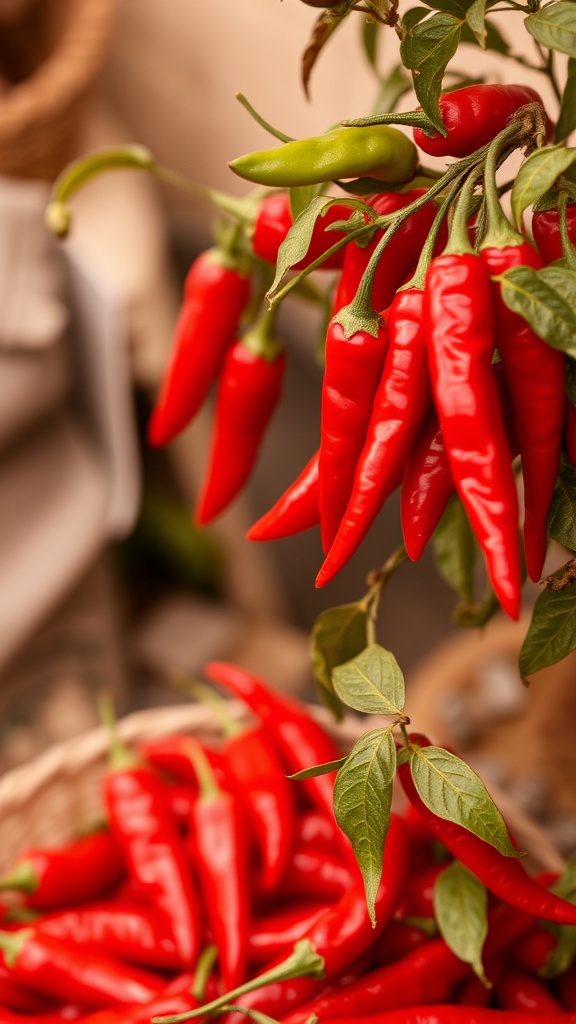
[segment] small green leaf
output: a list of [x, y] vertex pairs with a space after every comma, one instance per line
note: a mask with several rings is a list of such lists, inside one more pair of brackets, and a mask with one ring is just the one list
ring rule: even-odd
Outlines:
[[317, 777], [339, 770], [344, 764], [347, 759], [348, 755], [339, 759], [329, 762], [307, 768], [288, 776], [290, 780], [300, 780]]
[[305, 186], [297, 186], [290, 188], [289, 192], [290, 202], [290, 207], [293, 220], [296, 221], [299, 215], [304, 212], [312, 200], [322, 194], [324, 186], [323, 184], [317, 184]]
[[560, 110], [555, 130], [554, 142], [559, 143], [565, 140], [576, 128], [576, 57], [571, 57], [568, 62], [567, 76], [563, 92]]
[[567, 465], [560, 473], [558, 484], [555, 490], [548, 522], [548, 533], [549, 537], [571, 550], [576, 552], [576, 468]]
[[423, 109], [436, 129], [443, 135], [448, 134], [439, 113], [439, 101], [444, 73], [448, 63], [455, 53], [460, 39], [461, 21], [452, 15], [445, 13], [437, 13], [413, 26], [407, 33], [401, 44], [401, 57], [405, 67], [412, 71], [415, 93]]
[[334, 33], [343, 22], [350, 12], [350, 6], [345, 3], [340, 3], [330, 10], [323, 10], [314, 24], [312, 32], [301, 58], [301, 79], [305, 94], [309, 99], [309, 87], [311, 74], [320, 54], [327, 44]]
[[342, 705], [335, 692], [332, 677], [333, 670], [339, 665], [349, 661], [365, 649], [367, 641], [367, 617], [365, 609], [357, 602], [324, 610], [317, 618], [311, 631], [311, 655], [314, 674], [320, 688], [320, 693], [330, 709], [341, 719], [343, 715]]
[[[485, 27], [486, 31], [485, 46], [486, 49], [504, 55], [508, 55], [510, 51], [510, 46], [509, 44], [492, 22], [486, 22]], [[467, 23], [462, 26], [461, 43], [479, 45], [478, 40]]]
[[511, 841], [503, 819], [482, 781], [468, 765], [455, 755], [440, 747], [412, 747], [410, 766], [413, 779], [419, 795], [428, 808], [440, 817], [460, 825], [499, 850], [503, 855], [515, 857], [520, 856]]
[[576, 359], [576, 313], [557, 291], [548, 284], [544, 274], [555, 268], [548, 267], [543, 271], [536, 271], [528, 267], [517, 267], [508, 271], [500, 278], [502, 298], [506, 305], [525, 319], [536, 333], [549, 344], [564, 351], [569, 355]]
[[558, 293], [568, 305], [572, 305], [576, 304], [576, 273], [557, 262], [543, 268], [540, 272], [541, 279]]
[[462, 503], [455, 496], [449, 503], [433, 535], [433, 545], [436, 564], [441, 575], [465, 603], [472, 604], [474, 600], [474, 575], [477, 553], [474, 535]]
[[404, 707], [405, 695], [404, 678], [396, 660], [391, 652], [378, 645], [372, 645], [364, 650], [352, 660], [334, 669], [333, 676], [334, 688], [338, 696], [347, 706], [363, 712], [390, 715], [401, 715]]
[[574, 13], [574, 4], [569, 0], [560, 0], [560, 2], [547, 4], [535, 13], [528, 16], [525, 21], [526, 28], [539, 43], [548, 48], [576, 57], [576, 19]]
[[373, 19], [363, 18], [361, 25], [361, 38], [363, 50], [370, 67], [377, 73], [377, 57], [379, 34], [379, 24]]
[[415, 7], [407, 10], [402, 19], [402, 25], [405, 32], [411, 31], [419, 22], [429, 15], [429, 11], [424, 7]]
[[487, 892], [485, 887], [473, 874], [457, 861], [455, 861], [437, 877], [434, 889], [434, 911], [440, 934], [453, 953], [463, 961], [470, 964], [477, 975], [486, 986], [491, 987], [485, 975], [482, 960], [482, 950], [488, 931], [487, 904]]
[[522, 678], [525, 679], [542, 668], [560, 661], [576, 648], [576, 584], [572, 584], [561, 590], [546, 589], [540, 595], [535, 604], [529, 629], [520, 652], [519, 669]]
[[317, 219], [334, 203], [344, 201], [324, 196], [316, 196], [298, 216], [280, 247], [278, 253], [275, 277], [267, 296], [270, 300], [279, 289], [284, 277], [288, 270], [306, 256]]
[[486, 0], [474, 0], [466, 12], [466, 20], [478, 43], [482, 48], [486, 48], [487, 31], [485, 18], [486, 14]]
[[555, 146], [546, 146], [533, 152], [522, 164], [516, 176], [511, 195], [511, 206], [516, 225], [520, 230], [522, 225], [522, 215], [524, 210], [535, 203], [550, 189], [558, 177], [576, 161], [576, 149], [567, 149], [561, 145]]
[[350, 839], [364, 880], [367, 903], [372, 924], [375, 925], [375, 901], [381, 877], [384, 844], [389, 825], [392, 794], [392, 784], [396, 767], [396, 755], [394, 739], [390, 728], [373, 730], [360, 738], [353, 748], [336, 778], [334, 789], [334, 811], [338, 825]]

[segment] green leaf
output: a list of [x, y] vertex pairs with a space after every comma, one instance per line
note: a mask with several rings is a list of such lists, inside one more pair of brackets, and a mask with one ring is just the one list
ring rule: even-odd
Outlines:
[[354, 659], [334, 669], [333, 676], [334, 688], [338, 696], [347, 706], [363, 712], [390, 715], [401, 715], [404, 707], [405, 695], [404, 678], [396, 660], [391, 652], [378, 645], [372, 645], [364, 650]]
[[[560, 661], [576, 648], [576, 585], [573, 583], [564, 589], [560, 590], [547, 589], [542, 592], [535, 603], [531, 622], [520, 652], [519, 669], [522, 678], [525, 679], [542, 668]], [[554, 575], [559, 576], [563, 570]]]
[[[495, 26], [490, 22], [486, 22], [485, 29], [486, 29], [485, 48], [503, 55], [508, 55], [510, 51], [510, 45]], [[466, 44], [479, 45], [478, 40], [467, 23], [462, 26], [461, 43]]]
[[321, 195], [324, 187], [323, 183], [319, 185], [300, 186], [291, 187], [289, 191], [291, 213], [294, 221], [304, 212], [312, 200]]
[[499, 602], [492, 589], [488, 586], [488, 590], [484, 598], [478, 603], [469, 605], [464, 603], [458, 605], [453, 614], [453, 619], [454, 623], [462, 628], [479, 628], [485, 625], [494, 615], [499, 610], [500, 606]]
[[432, 123], [442, 135], [448, 134], [439, 114], [439, 101], [444, 73], [448, 63], [455, 53], [460, 39], [461, 21], [448, 13], [438, 13], [413, 26], [407, 33], [401, 44], [401, 58], [405, 67], [412, 71], [415, 92], [420, 104]]
[[405, 32], [410, 32], [412, 28], [429, 15], [429, 11], [424, 7], [415, 7], [406, 11], [402, 19], [402, 25]]
[[567, 149], [561, 145], [555, 146], [546, 146], [533, 152], [522, 164], [515, 179], [511, 195], [511, 206], [515, 222], [518, 228], [522, 228], [522, 214], [525, 209], [533, 204], [550, 189], [558, 177], [572, 164], [576, 161], [576, 149]]
[[396, 768], [396, 753], [394, 739], [390, 728], [370, 731], [358, 740], [336, 778], [334, 789], [334, 811], [337, 823], [349, 838], [364, 880], [368, 908], [372, 924], [375, 925], [375, 901], [381, 879], [384, 844], [389, 825], [392, 794], [392, 784]]
[[560, 110], [555, 130], [554, 142], [559, 143], [566, 139], [576, 128], [576, 58], [572, 57], [568, 60], [567, 76], [563, 92]]
[[398, 102], [402, 96], [409, 92], [412, 86], [412, 82], [410, 77], [406, 72], [402, 64], [399, 63], [393, 67], [387, 77], [382, 80], [380, 90], [372, 112], [373, 114], [384, 113], [389, 113], [395, 110]]
[[572, 306], [576, 304], [576, 273], [557, 262], [544, 268], [540, 271], [541, 279], [558, 293], [568, 305]]
[[548, 533], [549, 537], [568, 548], [576, 552], [576, 468], [567, 465], [560, 473], [558, 484], [554, 494], [548, 522]]
[[488, 931], [487, 904], [487, 892], [485, 886], [468, 870], [456, 860], [437, 877], [434, 889], [434, 911], [440, 934], [448, 946], [459, 959], [470, 964], [477, 975], [488, 988], [490, 984], [485, 977], [482, 961], [482, 950]]
[[528, 267], [517, 267], [508, 271], [500, 277], [502, 298], [506, 305], [525, 319], [536, 333], [549, 344], [576, 358], [576, 312], [562, 297], [558, 292], [548, 284], [544, 275], [554, 268], [549, 267], [542, 271], [536, 271]]
[[361, 25], [361, 39], [364, 54], [370, 67], [377, 73], [377, 57], [379, 34], [379, 24], [373, 19], [363, 18]]
[[428, 808], [440, 817], [462, 826], [499, 850], [503, 855], [515, 857], [519, 855], [512, 844], [503, 819], [482, 781], [468, 765], [455, 755], [440, 747], [412, 747], [410, 766], [413, 779], [419, 795]]
[[349, 755], [346, 755], [339, 759], [329, 762], [307, 768], [288, 776], [292, 780], [302, 780], [321, 776], [341, 769]]
[[535, 13], [528, 16], [525, 21], [526, 28], [539, 43], [548, 48], [576, 57], [576, 21], [573, 2], [569, 0], [560, 0], [560, 2], [548, 4]]
[[475, 0], [468, 9], [466, 13], [466, 20], [478, 43], [482, 48], [486, 48], [487, 31], [485, 18], [486, 16], [486, 0]]
[[332, 677], [333, 670], [339, 665], [349, 661], [366, 648], [367, 639], [367, 616], [365, 610], [358, 602], [325, 610], [317, 617], [311, 632], [311, 654], [313, 671], [320, 688], [321, 695], [331, 710], [341, 719], [343, 714], [342, 705], [335, 692]]
[[316, 196], [298, 216], [279, 248], [278, 253], [275, 277], [267, 296], [270, 300], [279, 290], [283, 279], [288, 270], [306, 256], [310, 243], [316, 222], [323, 212], [336, 202], [342, 202], [342, 199], [336, 199], [325, 196]]
[[474, 575], [477, 551], [474, 535], [462, 503], [455, 496], [448, 505], [433, 535], [433, 545], [436, 564], [441, 575], [465, 603], [472, 604], [474, 600]]
[[330, 10], [323, 10], [314, 24], [312, 32], [301, 58], [301, 79], [306, 97], [309, 98], [309, 87], [311, 75], [320, 54], [327, 44], [334, 33], [350, 13], [350, 7], [346, 3], [337, 4]]

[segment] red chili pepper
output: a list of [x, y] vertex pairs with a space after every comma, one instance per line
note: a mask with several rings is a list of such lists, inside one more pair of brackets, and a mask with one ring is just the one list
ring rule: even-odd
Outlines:
[[165, 987], [165, 981], [158, 976], [93, 950], [86, 950], [48, 935], [41, 935], [31, 927], [18, 932], [0, 933], [0, 946], [5, 963], [16, 982], [58, 1000], [94, 1007], [135, 1003], [148, 1003]]
[[516, 620], [520, 610], [521, 573], [518, 540], [518, 504], [509, 448], [491, 363], [494, 347], [494, 330], [490, 279], [482, 258], [464, 248], [463, 252], [448, 252], [432, 260], [426, 280], [424, 311], [427, 329], [432, 387], [440, 424], [450, 461], [451, 473], [475, 534], [486, 557], [490, 581], [503, 609]]
[[296, 819], [295, 832], [295, 846], [310, 846], [316, 849], [333, 850], [333, 824], [325, 815], [312, 810], [300, 813]]
[[181, 831], [185, 833], [188, 831], [190, 816], [190, 810], [196, 795], [195, 791], [191, 786], [179, 783], [173, 783], [166, 786], [166, 795], [173, 815]]
[[177, 954], [183, 965], [195, 964], [200, 949], [201, 925], [199, 902], [189, 870], [186, 850], [166, 797], [164, 785], [151, 768], [141, 763], [113, 737], [111, 753], [111, 767], [102, 780], [102, 793], [110, 826], [121, 848], [130, 877], [136, 881], [147, 894], [150, 905], [155, 908], [175, 941]]
[[398, 919], [394, 919], [390, 922], [373, 947], [375, 966], [384, 966], [399, 960], [430, 942], [430, 938], [421, 928]]
[[[492, 988], [488, 989], [484, 983], [475, 975], [467, 979], [459, 990], [457, 999], [455, 1001], [461, 1006], [488, 1007], [492, 1000]], [[492, 983], [494, 982], [494, 973], [493, 969], [487, 976]]]
[[[576, 1015], [562, 1012], [552, 1013], [548, 1012], [526, 1015], [524, 1011], [505, 1011], [489, 1008], [468, 1006], [464, 1011], [461, 1005], [438, 1004], [396, 1009], [371, 1015], [370, 1024], [529, 1024], [576, 1024]], [[360, 1016], [349, 1016], [346, 1024], [366, 1024], [365, 1018]], [[330, 1024], [340, 1018], [325, 1018], [322, 1024]]]
[[21, 854], [11, 871], [0, 880], [0, 889], [25, 891], [27, 905], [39, 910], [57, 909], [98, 898], [106, 894], [118, 884], [125, 872], [125, 868], [120, 849], [113, 835], [108, 831], [100, 830], [66, 845], [55, 848], [36, 848], [27, 850]]
[[[252, 250], [260, 258], [273, 264], [277, 262], [278, 251], [293, 223], [290, 205], [290, 199], [288, 193], [275, 193], [263, 199], [258, 209], [254, 223], [251, 239]], [[327, 227], [337, 221], [348, 220], [353, 212], [350, 207], [343, 204], [333, 204], [316, 221], [306, 256], [293, 266], [294, 271], [308, 266], [337, 242], [347, 236], [344, 231], [326, 231]], [[323, 269], [341, 269], [347, 249], [343, 248], [329, 257], [319, 266]]]
[[554, 997], [544, 982], [521, 970], [507, 967], [503, 972], [496, 985], [496, 993], [499, 1005], [502, 1009], [513, 1010], [522, 1010], [528, 1014], [543, 1012], [562, 1011], [562, 1006]]
[[100, 948], [122, 959], [135, 963], [166, 970], [173, 970], [181, 966], [173, 938], [161, 919], [149, 908], [116, 902], [93, 904], [49, 915], [35, 922], [35, 930], [38, 935], [48, 935], [64, 941], [68, 940], [79, 946], [89, 946], [95, 949]]
[[247, 539], [254, 541], [268, 541], [282, 538], [302, 532], [319, 524], [320, 518], [318, 501], [319, 475], [318, 470], [319, 450], [311, 458], [297, 478], [287, 489], [270, 510], [252, 525], [246, 535]]
[[196, 511], [197, 522], [202, 525], [209, 523], [229, 505], [243, 488], [252, 470], [267, 427], [280, 398], [286, 360], [278, 342], [269, 337], [267, 322], [263, 320], [228, 349], [219, 379], [215, 412], [215, 422], [207, 471]]
[[568, 458], [572, 465], [576, 465], [576, 409], [572, 404], [569, 399], [566, 399], [565, 414], [565, 441]]
[[[189, 736], [178, 734], [172, 736], [155, 738], [140, 743], [138, 749], [143, 760], [159, 771], [168, 773], [189, 788], [193, 797], [198, 795], [198, 782], [195, 770], [189, 755]], [[205, 746], [204, 750], [218, 781], [224, 788], [229, 789], [233, 784], [229, 771], [226, 766], [222, 755], [219, 751]]]
[[[362, 450], [355, 460], [355, 472], [350, 497], [331, 548], [316, 580], [316, 586], [323, 586], [346, 564], [364, 537], [389, 496], [401, 481], [407, 457], [420, 428], [430, 402], [430, 388], [427, 350], [423, 319], [423, 291], [417, 287], [396, 293], [387, 317], [389, 341], [380, 383], [376, 392]], [[320, 469], [322, 474], [322, 455]]]
[[223, 988], [226, 992], [244, 982], [248, 955], [248, 946], [250, 907], [248, 878], [248, 862], [249, 840], [242, 812], [236, 799], [220, 787], [200, 744], [190, 739], [189, 754], [197, 774], [200, 789], [199, 797], [192, 809], [190, 840], [194, 866], [200, 880], [205, 910], [217, 950]]
[[454, 491], [454, 487], [448, 455], [435, 409], [431, 409], [408, 457], [401, 491], [401, 516], [404, 542], [409, 558], [414, 561], [419, 560], [427, 543], [439, 522]]
[[[565, 924], [576, 924], [576, 907], [540, 886], [537, 882], [528, 875], [517, 858], [507, 857], [494, 847], [460, 825], [439, 817], [427, 808], [417, 792], [411, 773], [410, 763], [399, 765], [398, 774], [403, 788], [411, 803], [427, 822], [432, 832], [462, 864], [466, 867], [493, 893], [506, 903], [528, 914]], [[412, 734], [409, 741], [420, 747], [430, 746], [430, 740], [419, 734]]]
[[160, 446], [170, 441], [190, 423], [204, 402], [219, 372], [227, 350], [233, 340], [241, 317], [250, 295], [250, 278], [221, 250], [214, 248], [202, 253], [193, 263], [186, 278], [183, 305], [176, 324], [172, 352], [148, 429], [148, 440], [151, 445]]
[[546, 927], [536, 925], [516, 943], [512, 952], [512, 958], [515, 965], [525, 971], [537, 973], [545, 966], [550, 955], [557, 946], [557, 938]]
[[570, 969], [555, 979], [556, 990], [564, 1006], [571, 1011], [576, 1011], [576, 969], [573, 965]]
[[249, 963], [257, 965], [263, 965], [289, 954], [295, 943], [304, 936], [311, 926], [326, 909], [326, 904], [306, 902], [282, 906], [277, 910], [255, 919], [252, 924], [249, 940]]
[[400, 917], [415, 918], [434, 918], [434, 890], [437, 879], [446, 869], [447, 863], [436, 863], [420, 871], [411, 872], [399, 911]]
[[[341, 758], [341, 751], [321, 726], [315, 722], [306, 708], [292, 697], [272, 691], [263, 680], [244, 669], [225, 662], [210, 662], [204, 668], [205, 675], [238, 698], [244, 701], [265, 726], [271, 739], [291, 774], [296, 773], [313, 765], [330, 762]], [[334, 837], [345, 851], [347, 859], [351, 859], [351, 848], [344, 834], [335, 825], [333, 811], [333, 781], [328, 774], [303, 780], [300, 784], [313, 803], [334, 825]]]
[[[532, 229], [536, 245], [547, 265], [563, 257], [563, 251], [558, 207], [534, 213], [532, 219]], [[571, 242], [576, 244], [576, 204], [569, 204], [567, 208], [566, 215], [568, 235]]]
[[525, 85], [481, 84], [462, 88], [441, 96], [439, 102], [440, 117], [447, 131], [446, 137], [435, 129], [429, 138], [419, 127], [413, 130], [414, 143], [428, 155], [439, 156], [466, 157], [488, 143], [505, 128], [510, 118], [523, 106], [534, 103], [542, 104], [542, 100], [536, 91]]
[[[380, 259], [374, 280], [371, 298], [373, 307], [378, 310], [386, 309], [391, 303], [395, 293], [407, 279], [416, 266], [422, 248], [432, 225], [436, 212], [436, 205], [431, 202], [408, 217], [390, 241]], [[339, 311], [353, 301], [371, 256], [382, 237], [383, 231], [378, 231], [372, 241], [362, 249], [353, 241], [346, 247], [342, 273], [337, 288], [333, 304], [333, 312]], [[426, 189], [414, 189], [405, 193], [382, 193], [365, 199], [380, 217], [401, 211], [426, 193]], [[446, 228], [442, 227], [440, 234], [440, 245], [444, 245], [446, 241]]]
[[50, 1000], [27, 987], [15, 981], [11, 975], [11, 971], [4, 964], [0, 962], [0, 1019], [5, 1007], [19, 1014], [41, 1014], [50, 1011], [53, 1005]]
[[340, 898], [352, 883], [353, 876], [349, 866], [343, 862], [338, 850], [331, 852], [321, 848], [315, 849], [309, 845], [297, 847], [294, 851], [280, 883], [279, 890], [282, 899], [307, 896], [328, 901]]

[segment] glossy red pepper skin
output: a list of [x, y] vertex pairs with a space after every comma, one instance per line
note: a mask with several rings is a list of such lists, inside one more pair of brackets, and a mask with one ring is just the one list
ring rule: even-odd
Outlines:
[[199, 900], [190, 874], [185, 847], [167, 800], [162, 782], [151, 769], [143, 765], [135, 764], [129, 767], [114, 769], [107, 772], [103, 780], [102, 793], [109, 823], [123, 854], [129, 876], [139, 884], [174, 939], [180, 963], [185, 966], [194, 964], [200, 951], [202, 930]]
[[257, 843], [259, 855], [258, 876], [258, 888], [267, 894], [276, 889], [288, 866], [294, 844], [295, 816], [293, 789], [274, 747], [269, 740], [265, 726], [258, 724], [242, 730], [227, 740], [221, 750], [226, 766], [241, 790]]
[[[14, 980], [9, 969], [4, 964], [0, 964], [0, 1016], [6, 1007], [18, 1014], [40, 1014], [49, 1012], [54, 1005], [51, 1000]], [[17, 1020], [23, 1020], [19, 1016]]]
[[300, 846], [295, 849], [281, 881], [279, 892], [282, 899], [307, 897], [331, 901], [340, 898], [352, 884], [353, 874], [349, 866], [343, 862], [338, 850], [315, 849], [309, 846]]
[[[541, 578], [547, 547], [547, 521], [558, 471], [558, 464], [563, 435], [565, 371], [565, 355], [539, 338], [524, 319], [507, 307], [503, 301], [499, 281], [492, 281], [492, 292], [495, 310], [496, 343], [503, 365], [512, 401], [521, 454], [525, 512], [524, 537], [526, 564], [530, 578], [536, 582]], [[483, 248], [480, 254], [491, 276], [497, 277], [512, 267], [528, 266], [537, 270], [544, 266], [543, 260], [528, 242], [501, 248]]]
[[138, 1004], [119, 1008], [111, 1008], [98, 1011], [82, 1018], [82, 1024], [149, 1024], [151, 1017], [155, 1016], [185, 1013], [198, 1007], [198, 1002], [191, 993], [185, 992], [170, 995], [167, 989], [165, 994], [161, 994], [149, 1003], [142, 1005]]
[[562, 1007], [543, 981], [532, 976], [527, 972], [507, 966], [496, 984], [496, 992], [499, 1004], [502, 1009], [513, 1010], [521, 1010], [529, 1014], [543, 1012], [550, 1012], [561, 1011]]
[[[81, 948], [47, 935], [40, 935], [32, 928], [27, 928], [18, 952], [6, 965], [15, 981], [56, 1000], [97, 1008], [106, 1006], [136, 1003], [148, 1003], [158, 995], [165, 986], [165, 981], [159, 976], [127, 964], [110, 956]], [[5, 963], [8, 957], [3, 953]]]
[[396, 918], [390, 922], [373, 947], [374, 961], [374, 967], [384, 966], [399, 960], [411, 953], [416, 949], [428, 944], [431, 940], [421, 929], [402, 920]]
[[445, 137], [436, 130], [429, 139], [418, 127], [413, 130], [414, 143], [427, 155], [438, 156], [466, 157], [488, 143], [506, 127], [508, 120], [520, 107], [533, 103], [543, 103], [536, 91], [526, 85], [480, 84], [466, 87], [441, 96], [439, 102], [440, 117], [448, 133]]
[[423, 316], [424, 292], [420, 289], [411, 288], [397, 293], [387, 314], [388, 342], [381, 378], [375, 396], [362, 450], [355, 461], [355, 470], [350, 497], [331, 548], [317, 578], [317, 586], [325, 585], [345, 565], [361, 542], [388, 498], [402, 480], [406, 460], [425, 416], [431, 398], [426, 337]]
[[[258, 209], [254, 223], [251, 239], [252, 251], [261, 259], [270, 263], [276, 264], [279, 249], [293, 224], [289, 195], [285, 193], [275, 193], [263, 199]], [[343, 204], [333, 204], [316, 221], [306, 256], [293, 266], [293, 270], [300, 270], [308, 266], [330, 248], [338, 241], [346, 237], [345, 231], [326, 231], [327, 227], [337, 221], [348, 220], [354, 211]], [[344, 247], [321, 263], [319, 269], [333, 270], [342, 268], [346, 249]]]
[[320, 518], [318, 498], [319, 488], [319, 450], [312, 457], [298, 476], [278, 500], [248, 531], [246, 535], [247, 539], [253, 541], [264, 541], [280, 539], [305, 531], [319, 524]]
[[322, 544], [325, 553], [331, 549], [347, 506], [359, 457], [364, 445], [374, 399], [383, 367], [388, 338], [388, 334], [384, 320], [380, 322], [376, 336], [361, 329], [348, 337], [344, 327], [334, 318], [328, 327], [325, 350], [325, 368], [322, 387], [321, 406], [321, 439], [319, 457], [319, 485], [318, 498]]
[[148, 441], [152, 446], [165, 445], [188, 426], [203, 404], [221, 368], [225, 355], [236, 334], [239, 322], [250, 296], [250, 279], [219, 249], [210, 249], [199, 255], [190, 268], [185, 282], [183, 303], [175, 328], [172, 351], [148, 428]]
[[272, 960], [279, 959], [290, 954], [296, 941], [302, 938], [311, 926], [326, 909], [326, 904], [314, 902], [298, 903], [282, 906], [276, 911], [255, 919], [252, 923], [249, 939], [249, 963], [257, 965], [264, 965]]
[[[426, 821], [435, 837], [495, 895], [509, 905], [532, 916], [567, 924], [576, 924], [576, 907], [545, 889], [529, 876], [517, 858], [504, 856], [494, 847], [460, 825], [439, 817], [427, 808], [417, 792], [412, 776], [409, 761], [399, 766], [398, 773], [401, 784], [410, 802]], [[410, 735], [410, 741], [421, 747], [429, 746], [431, 741], [419, 734]]]
[[280, 398], [286, 360], [283, 352], [270, 360], [251, 351], [240, 339], [227, 352], [222, 369], [216, 397], [215, 418], [208, 467], [196, 511], [196, 521], [205, 526], [226, 509], [243, 488], [254, 466], [266, 429]]
[[[189, 755], [190, 737], [180, 734], [173, 736], [161, 737], [152, 739], [142, 742], [139, 746], [139, 753], [146, 762], [159, 771], [168, 773], [189, 788], [192, 796], [197, 796], [199, 790], [197, 776]], [[233, 781], [220, 751], [206, 746], [204, 752], [207, 758], [219, 784], [228, 789], [233, 786]]]
[[[389, 242], [383, 253], [375, 275], [371, 299], [374, 310], [385, 310], [391, 303], [395, 293], [415, 269], [420, 253], [432, 225], [437, 209], [434, 203], [430, 202], [407, 218]], [[345, 249], [345, 257], [333, 304], [333, 313], [352, 303], [371, 256], [382, 237], [382, 231], [378, 231], [372, 241], [362, 249], [353, 241]], [[380, 217], [401, 211], [426, 193], [426, 189], [414, 189], [406, 193], [382, 193], [366, 199]], [[446, 228], [444, 224], [440, 230], [439, 243], [443, 249], [446, 241]]]
[[536, 925], [516, 943], [512, 952], [512, 959], [515, 965], [525, 971], [537, 973], [545, 966], [549, 957], [557, 945], [557, 939], [546, 927]]
[[35, 922], [36, 933], [40, 935], [50, 935], [60, 940], [105, 951], [130, 962], [164, 970], [173, 970], [180, 967], [180, 961], [173, 938], [161, 919], [149, 908], [114, 902], [88, 905], [48, 915]]
[[305, 847], [310, 846], [316, 849], [333, 851], [333, 826], [330, 820], [323, 814], [312, 810], [301, 812], [297, 817], [295, 828], [295, 845]]
[[109, 831], [101, 830], [61, 847], [47, 849], [41, 848], [29, 849], [22, 853], [2, 882], [2, 889], [21, 889], [26, 892], [26, 904], [34, 909], [48, 911], [95, 899], [107, 894], [119, 883], [125, 873], [125, 868], [120, 848], [114, 837]]
[[490, 278], [486, 267], [479, 255], [466, 254], [444, 254], [432, 260], [426, 279], [424, 307], [433, 395], [450, 463], [451, 474], [475, 534], [486, 558], [490, 582], [503, 608], [511, 618], [518, 619], [521, 599], [521, 577], [518, 529], [519, 510], [510, 451], [491, 363], [494, 347], [494, 327]]
[[445, 862], [433, 864], [421, 871], [411, 871], [405, 890], [404, 896], [399, 911], [399, 916], [407, 918], [434, 918], [434, 890], [437, 879], [445, 871], [447, 866]]
[[[323, 728], [315, 722], [305, 707], [293, 698], [272, 690], [264, 681], [246, 670], [226, 662], [210, 662], [204, 668], [204, 674], [227, 691], [245, 702], [257, 717], [261, 719], [291, 775], [313, 765], [337, 760], [342, 756], [341, 751]], [[348, 861], [352, 857], [350, 843], [336, 825], [333, 812], [333, 780], [329, 774], [299, 781], [311, 801], [334, 826], [334, 839], [345, 851]]]
[[[391, 1010], [371, 1015], [370, 1024], [576, 1024], [576, 1015], [563, 1012], [550, 1013], [546, 1012], [527, 1015], [524, 1011], [506, 1011], [483, 1007], [468, 1006], [464, 1009], [461, 1005], [445, 1004], [423, 1005]], [[365, 1018], [360, 1016], [349, 1016], [346, 1024], [365, 1024]], [[326, 1018], [322, 1024], [330, 1024], [339, 1018]]]
[[[549, 264], [562, 258], [563, 254], [560, 229], [559, 212], [556, 207], [549, 210], [536, 212], [532, 216], [532, 229], [536, 245], [545, 263]], [[576, 243], [576, 204], [569, 204], [566, 217], [569, 238], [572, 243]]]
[[401, 520], [405, 547], [410, 559], [417, 562], [422, 555], [425, 547], [439, 522], [454, 491], [454, 487], [448, 455], [435, 409], [431, 409], [408, 456], [401, 490]]

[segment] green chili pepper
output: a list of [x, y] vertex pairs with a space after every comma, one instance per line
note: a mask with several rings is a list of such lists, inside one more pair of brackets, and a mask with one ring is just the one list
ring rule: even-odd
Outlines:
[[407, 181], [413, 177], [417, 162], [417, 150], [405, 134], [390, 126], [379, 125], [369, 128], [337, 128], [320, 136], [287, 143], [279, 147], [247, 154], [232, 161], [229, 165], [234, 172], [245, 179], [264, 185], [286, 187], [315, 184], [342, 178], [352, 178], [366, 175], [388, 183]]

